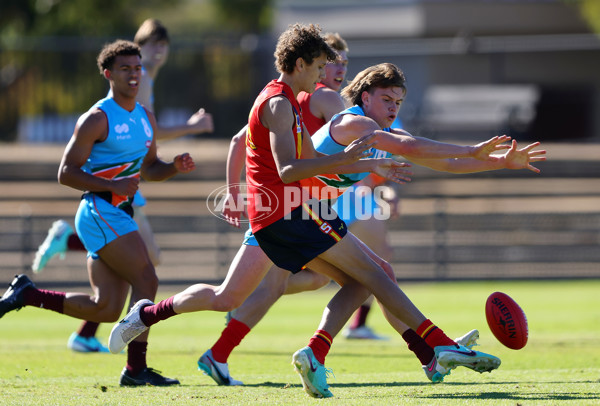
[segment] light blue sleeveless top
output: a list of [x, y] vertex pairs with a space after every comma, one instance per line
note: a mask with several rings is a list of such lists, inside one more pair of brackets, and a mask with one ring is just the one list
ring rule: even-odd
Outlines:
[[153, 130], [145, 110], [138, 102], [133, 111], [129, 112], [117, 104], [113, 98], [107, 97], [97, 102], [92, 108], [99, 108], [105, 113], [108, 121], [108, 134], [105, 140], [94, 145], [88, 159], [82, 168], [86, 172], [106, 178], [113, 179], [135, 176], [139, 173], [143, 160], [147, 153], [153, 138]]
[[[153, 111], [154, 108], [154, 96], [153, 89], [154, 81], [148, 74], [146, 69], [142, 64], [142, 76], [148, 76], [150, 83], [150, 94], [149, 98], [150, 106], [145, 106]], [[144, 196], [140, 192], [139, 188], [134, 197], [132, 204], [136, 207], [141, 207], [145, 206], [147, 202]], [[110, 98], [113, 96], [110, 88], [106, 98]]]
[[[332, 122], [333, 122], [339, 117], [346, 114], [365, 116], [365, 114], [361, 106], [355, 105], [333, 116], [331, 120], [321, 127], [311, 138], [314, 146], [317, 151], [327, 155], [330, 155], [338, 153], [344, 150], [347, 147], [336, 142], [331, 135], [330, 127]], [[370, 174], [370, 172], [365, 172], [363, 173], [343, 174], [337, 175], [341, 178], [345, 179], [348, 183], [346, 187], [361, 180]], [[379, 150], [375, 148], [371, 148], [371, 154], [368, 158], [388, 158], [392, 156], [392, 154], [386, 151]], [[386, 128], [382, 131], [390, 131], [390, 128]]]

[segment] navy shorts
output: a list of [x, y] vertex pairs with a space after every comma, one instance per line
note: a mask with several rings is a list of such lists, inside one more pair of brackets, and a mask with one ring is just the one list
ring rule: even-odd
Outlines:
[[[346, 225], [331, 208], [329, 204], [325, 204], [329, 211], [324, 213], [320, 204], [315, 199], [304, 203], [282, 218], [268, 226], [253, 233], [260, 247], [274, 264], [295, 274], [303, 269], [306, 264], [327, 250], [342, 239], [347, 233]], [[320, 206], [321, 210], [316, 207]]]

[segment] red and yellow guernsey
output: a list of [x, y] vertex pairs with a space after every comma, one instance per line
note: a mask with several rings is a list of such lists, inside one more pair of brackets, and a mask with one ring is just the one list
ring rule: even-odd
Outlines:
[[[313, 115], [310, 109], [310, 101], [314, 93], [307, 93], [302, 91], [298, 95], [297, 99], [300, 106], [302, 110], [303, 121], [308, 131], [311, 136], [327, 122], [322, 118], [320, 118]], [[328, 87], [320, 82], [316, 84], [315, 92], [319, 89]]]
[[263, 126], [260, 120], [260, 113], [269, 99], [276, 96], [282, 96], [288, 99], [292, 107], [294, 118], [294, 122], [291, 129], [291, 134], [294, 138], [296, 153], [296, 159], [300, 159], [301, 155], [303, 124], [301, 109], [290, 87], [286, 84], [277, 80], [273, 80], [263, 89], [255, 101], [250, 113], [246, 141], [246, 172], [248, 192], [248, 215], [252, 231], [255, 232], [282, 218], [288, 213], [302, 204], [302, 190], [299, 182], [284, 184], [279, 175], [271, 150], [269, 129]]

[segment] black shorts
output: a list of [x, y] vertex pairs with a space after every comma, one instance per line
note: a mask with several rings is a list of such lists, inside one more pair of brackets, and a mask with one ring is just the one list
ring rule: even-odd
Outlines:
[[[274, 264], [293, 273], [299, 272], [309, 262], [341, 240], [347, 232], [346, 224], [337, 215], [328, 203], [319, 204], [315, 199], [302, 204], [287, 215], [268, 226], [253, 233], [260, 247]], [[327, 206], [328, 211], [322, 211]]]

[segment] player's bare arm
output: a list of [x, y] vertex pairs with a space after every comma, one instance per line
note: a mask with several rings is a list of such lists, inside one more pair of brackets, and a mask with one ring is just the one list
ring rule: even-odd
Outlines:
[[[353, 173], [370, 172], [375, 173], [395, 183], [404, 184], [411, 181], [412, 172], [409, 168], [412, 166], [408, 163], [401, 163], [392, 159], [371, 159], [367, 158], [356, 161], [350, 164], [338, 166], [333, 173], [340, 174]], [[302, 157], [306, 159], [311, 158], [328, 156], [315, 150], [310, 136], [306, 135], [304, 138], [303, 151]], [[366, 142], [374, 137], [372, 134], [368, 134], [360, 140]], [[359, 140], [355, 140], [347, 147], [352, 148], [354, 144]]]
[[137, 190], [139, 182], [138, 178], [131, 178], [115, 180], [111, 180], [97, 177], [85, 172], [81, 169], [87, 160], [95, 143], [103, 141], [107, 137], [108, 131], [108, 125], [106, 116], [100, 109], [96, 109], [81, 116], [75, 128], [74, 133], [65, 150], [59, 167], [58, 178], [59, 183], [82, 191], [90, 191], [94, 192], [109, 191], [119, 195], [124, 195], [133, 196]]
[[153, 111], [154, 107], [151, 102], [152, 91], [153, 85], [153, 79], [146, 73], [141, 74], [140, 76], [137, 96], [136, 97], [136, 101], [143, 105], [147, 110]]
[[375, 145], [368, 139], [361, 139], [350, 145], [342, 153], [310, 159], [296, 159], [295, 136], [292, 131], [295, 121], [290, 102], [283, 97], [272, 97], [266, 104], [260, 114], [261, 123], [270, 130], [270, 143], [274, 160], [283, 183], [288, 183], [307, 178], [323, 173], [336, 173], [338, 166], [349, 164], [367, 156], [367, 150]]
[[339, 167], [337, 173], [345, 173], [372, 172], [386, 179], [399, 184], [404, 184], [411, 181], [411, 175], [414, 173], [410, 170], [411, 164], [403, 162], [399, 162], [391, 158], [384, 158], [368, 159], [362, 159], [352, 164]]
[[[239, 185], [245, 164], [245, 144], [247, 129], [247, 124], [241, 130], [232, 137], [228, 151], [226, 172], [227, 192], [226, 201], [237, 203], [239, 195], [241, 191]], [[239, 228], [242, 215], [246, 218], [245, 205], [229, 204], [224, 204], [222, 214], [229, 224]]]
[[209, 133], [214, 131], [214, 127], [212, 115], [201, 108], [190, 117], [185, 124], [169, 127], [157, 127], [156, 136], [157, 140], [163, 140], [176, 138], [191, 134]]
[[314, 146], [313, 142], [308, 130], [303, 123], [303, 136], [302, 143], [303, 141], [301, 157], [303, 159], [309, 159], [326, 156], [326, 154], [321, 153], [316, 150]]
[[328, 88], [323, 87], [318, 89], [317, 89], [310, 99], [310, 108], [314, 115], [322, 119], [326, 122], [330, 121], [333, 116], [346, 108], [342, 99], [338, 92]]
[[392, 129], [391, 132], [383, 131], [377, 131], [377, 141], [380, 149], [388, 151], [395, 155], [401, 155], [410, 160], [414, 159], [443, 158], [474, 158], [480, 160], [497, 160], [497, 158], [491, 154], [498, 151], [508, 149], [510, 145], [504, 144], [512, 138], [506, 135], [491, 137], [493, 138], [475, 145], [465, 146], [441, 142], [422, 137], [414, 136], [403, 130], [396, 129]]
[[[140, 172], [143, 178], [148, 181], [162, 181], [170, 178], [178, 173], [186, 173], [191, 171], [196, 168], [193, 160], [187, 153], [179, 155], [177, 155], [171, 163], [167, 163], [158, 158], [156, 146], [156, 138], [153, 137], [151, 145], [147, 153], [141, 166]], [[157, 126], [155, 117], [151, 112], [146, 109], [147, 114], [155, 135]]]
[[[330, 126], [331, 137], [338, 143], [342, 145], [349, 145], [355, 140], [370, 134], [372, 134], [381, 129], [375, 121], [369, 117], [351, 114], [344, 114], [333, 121]], [[381, 149], [381, 145], [378, 144], [378, 149]]]
[[513, 140], [507, 151], [502, 155], [496, 156], [497, 160], [487, 160], [485, 161], [472, 158], [440, 159], [411, 159], [411, 161], [420, 165], [428, 167], [435, 170], [459, 174], [480, 172], [493, 170], [506, 169], [518, 170], [522, 169], [526, 169], [536, 173], [541, 171], [531, 163], [535, 162], [546, 161], [546, 150], [534, 150], [540, 143], [536, 142], [519, 149], [516, 140]]
[[408, 159], [417, 158], [440, 158], [482, 156], [485, 152], [491, 153], [498, 143], [504, 142], [506, 138], [497, 137], [494, 141], [478, 147], [457, 145], [444, 143], [420, 137], [415, 137], [403, 130], [397, 129], [391, 131], [383, 131], [373, 119], [365, 116], [347, 114], [336, 119], [331, 125], [331, 134], [334, 140], [343, 145], [348, 145], [353, 141], [372, 133], [379, 149], [398, 155], [402, 155]]

